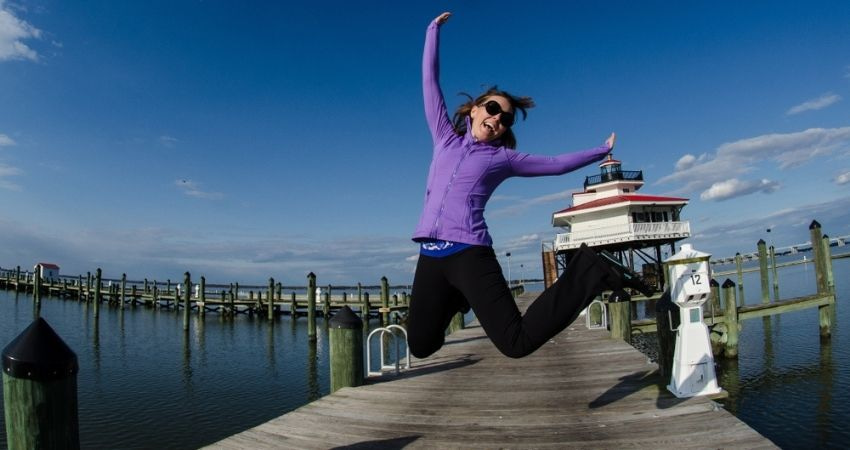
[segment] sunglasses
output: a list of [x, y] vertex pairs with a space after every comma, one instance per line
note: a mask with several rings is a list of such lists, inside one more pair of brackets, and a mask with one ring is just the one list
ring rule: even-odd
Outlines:
[[492, 116], [500, 115], [499, 118], [499, 122], [504, 126], [510, 128], [514, 123], [514, 114], [510, 112], [506, 112], [502, 110], [500, 104], [494, 100], [490, 100], [483, 105], [487, 113]]

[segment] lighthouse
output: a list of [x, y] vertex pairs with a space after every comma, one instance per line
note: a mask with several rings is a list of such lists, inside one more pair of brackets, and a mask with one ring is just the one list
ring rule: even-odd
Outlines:
[[572, 194], [572, 206], [552, 213], [552, 225], [562, 230], [551, 243], [543, 243], [544, 280], [547, 287], [551, 285], [567, 264], [572, 254], [583, 244], [598, 250], [603, 249], [612, 253], [629, 267], [638, 268], [646, 282], [660, 290], [663, 282], [661, 278], [662, 249], [669, 246], [669, 255], [675, 254], [675, 243], [690, 236], [690, 222], [681, 220], [681, 211], [688, 202], [687, 198], [671, 197], [638, 193], [644, 184], [643, 171], [622, 171], [622, 164], [610, 154], [599, 164], [600, 174], [585, 177], [583, 191]]

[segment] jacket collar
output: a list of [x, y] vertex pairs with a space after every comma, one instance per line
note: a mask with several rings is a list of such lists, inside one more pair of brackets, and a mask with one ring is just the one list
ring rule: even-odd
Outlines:
[[465, 117], [466, 127], [466, 132], [464, 136], [464, 143], [470, 143], [497, 148], [501, 147], [502, 143], [501, 138], [494, 140], [486, 142], [479, 142], [475, 137], [472, 132], [472, 127], [471, 118], [468, 116]]

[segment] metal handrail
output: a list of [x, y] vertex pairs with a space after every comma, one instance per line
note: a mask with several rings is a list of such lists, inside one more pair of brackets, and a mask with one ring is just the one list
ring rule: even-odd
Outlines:
[[[367, 376], [378, 376], [382, 375], [384, 370], [389, 369], [395, 369], [396, 374], [400, 373], [399, 343], [396, 334], [392, 330], [397, 329], [401, 330], [404, 338], [406, 359], [405, 369], [410, 369], [411, 365], [410, 360], [410, 351], [408, 343], [407, 334], [406, 330], [402, 327], [398, 325], [388, 325], [390, 326], [377, 328], [370, 333], [367, 338], [366, 345]], [[393, 336], [396, 347], [396, 359], [395, 364], [385, 364], [385, 355], [383, 343], [383, 336], [388, 332]], [[380, 346], [380, 370], [374, 372], [371, 368], [371, 339], [377, 332], [381, 333], [379, 338]]]
[[[585, 316], [586, 314], [586, 327], [591, 330], [594, 329], [602, 329], [607, 327], [607, 310], [604, 303], [597, 299], [590, 303], [586, 309]], [[600, 320], [600, 325], [593, 325], [591, 322], [591, 308], [595, 305], [593, 304], [598, 304], [601, 309]]]
[[628, 171], [616, 170], [618, 171], [608, 172], [601, 174], [586, 177], [584, 184], [585, 190], [588, 186], [617, 180], [643, 181], [643, 176], [642, 171]]

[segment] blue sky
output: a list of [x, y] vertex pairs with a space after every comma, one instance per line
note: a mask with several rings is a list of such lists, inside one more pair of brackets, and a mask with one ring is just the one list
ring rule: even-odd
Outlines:
[[[615, 156], [630, 170], [644, 170], [644, 193], [689, 197], [683, 216], [691, 222], [694, 247], [721, 256], [753, 248], [769, 226], [776, 245], [806, 242], [810, 220], [817, 219], [832, 237], [850, 232], [850, 2], [588, 2], [365, 2], [101, 1], [79, 2], [0, 0], [0, 266], [7, 267], [45, 261], [58, 263], [66, 275], [102, 268], [109, 277], [179, 279], [185, 270], [213, 281], [262, 282], [272, 276], [285, 283], [303, 284], [309, 271], [317, 273], [320, 284], [372, 283], [386, 275], [394, 284], [411, 282], [417, 248], [409, 239], [419, 216], [431, 146], [421, 107], [420, 59], [425, 27], [442, 10], [455, 13], [441, 33], [442, 86], [451, 110], [460, 102], [457, 92], [477, 93], [492, 83], [517, 94], [533, 96], [538, 105], [515, 129], [521, 151], [553, 154], [597, 146], [614, 130], [619, 134]], [[570, 194], [599, 168], [594, 165], [564, 176], [506, 181], [491, 199], [486, 215], [498, 255], [511, 251], [513, 276], [540, 277], [540, 242], [554, 239], [550, 213], [570, 206]]]

